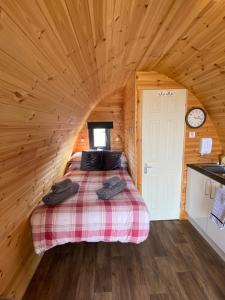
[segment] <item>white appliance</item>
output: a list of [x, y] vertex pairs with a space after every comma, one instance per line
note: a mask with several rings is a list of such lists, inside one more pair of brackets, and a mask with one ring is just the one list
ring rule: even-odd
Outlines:
[[212, 149], [212, 138], [201, 138], [200, 141], [200, 145], [199, 150], [201, 155], [206, 155], [211, 153]]

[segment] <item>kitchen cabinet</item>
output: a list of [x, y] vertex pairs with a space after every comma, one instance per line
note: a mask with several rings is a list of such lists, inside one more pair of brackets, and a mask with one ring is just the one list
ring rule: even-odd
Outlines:
[[217, 225], [212, 222], [210, 218], [210, 214], [214, 203], [214, 199], [217, 188], [224, 187], [218, 182], [206, 176], [195, 170], [188, 168], [187, 184], [186, 205], [186, 211], [192, 224], [206, 237], [210, 240], [214, 242], [217, 247], [225, 253], [225, 229], [222, 230], [217, 227]]
[[[207, 233], [209, 236], [219, 247], [225, 254], [225, 229], [218, 229], [218, 226], [210, 220], [209, 216], [208, 218], [207, 229]], [[217, 188], [221, 186], [216, 182], [212, 182], [212, 187], [214, 195]], [[209, 207], [209, 211], [212, 211], [213, 206], [214, 202], [214, 198], [212, 197], [210, 198]]]
[[206, 230], [209, 212], [210, 194], [210, 179], [207, 177], [196, 171], [189, 168], [188, 169], [187, 192], [187, 201], [186, 210], [189, 216], [193, 217], [192, 218], [195, 222], [202, 230]]

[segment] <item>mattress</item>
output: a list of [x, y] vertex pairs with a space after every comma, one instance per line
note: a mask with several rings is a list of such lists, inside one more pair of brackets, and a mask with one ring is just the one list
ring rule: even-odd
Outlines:
[[[97, 242], [102, 241], [107, 242], [138, 243], [142, 242], [148, 237], [149, 231], [149, 213], [145, 203], [141, 196], [135, 187], [131, 178], [125, 169], [108, 171], [86, 171], [76, 170], [68, 172], [65, 177], [79, 183], [80, 187], [79, 192], [62, 203], [52, 207], [48, 207], [42, 202], [33, 212], [31, 219], [32, 232], [34, 248], [36, 253], [40, 254], [55, 246], [71, 242]], [[103, 181], [113, 176], [119, 176], [127, 181], [127, 188], [121, 193], [109, 200], [99, 200], [96, 194], [96, 190], [102, 187]]]

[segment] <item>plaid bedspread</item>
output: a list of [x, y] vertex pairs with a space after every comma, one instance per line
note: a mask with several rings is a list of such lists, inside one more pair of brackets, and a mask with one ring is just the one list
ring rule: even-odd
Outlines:
[[[31, 218], [32, 233], [35, 252], [39, 254], [57, 245], [64, 244], [70, 242], [82, 242], [80, 241], [95, 242], [101, 241], [108, 242], [114, 242], [114, 241], [138, 243], [142, 242], [147, 238], [149, 231], [149, 214], [146, 205], [134, 185], [131, 178], [125, 169], [109, 171], [92, 171], [90, 172], [77, 170], [68, 172], [65, 176], [80, 184], [79, 192], [62, 203], [52, 207], [48, 207], [42, 202], [34, 211]], [[102, 187], [102, 181], [116, 175], [127, 180], [127, 188], [121, 193], [109, 200], [97, 200], [96, 190]]]

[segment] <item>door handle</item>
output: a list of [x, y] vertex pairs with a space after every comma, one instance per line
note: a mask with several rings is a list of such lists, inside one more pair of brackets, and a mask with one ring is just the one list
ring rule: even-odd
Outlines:
[[153, 166], [149, 166], [146, 162], [144, 165], [144, 174], [147, 174], [148, 173], [148, 169], [151, 169], [152, 167]]
[[210, 195], [211, 191], [211, 183], [209, 179], [205, 179], [205, 182], [204, 186], [205, 184], [204, 191], [204, 195], [207, 195], [205, 196]]
[[215, 186], [214, 182], [211, 182], [211, 188], [210, 195], [210, 199], [214, 199], [215, 195]]

